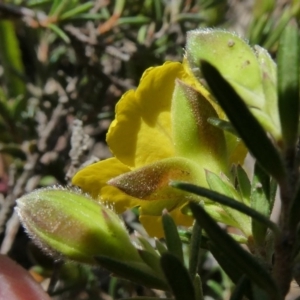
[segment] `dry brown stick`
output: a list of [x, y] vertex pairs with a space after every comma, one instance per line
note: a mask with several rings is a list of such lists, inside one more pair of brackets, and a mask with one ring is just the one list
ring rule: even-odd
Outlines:
[[13, 208], [15, 204], [16, 199], [23, 195], [24, 193], [29, 192], [36, 188], [38, 186], [39, 180], [30, 181], [30, 179], [34, 176], [36, 168], [39, 163], [41, 157], [46, 151], [52, 149], [47, 149], [47, 142], [61, 120], [65, 116], [67, 112], [64, 108], [62, 104], [59, 104], [54, 110], [50, 119], [46, 126], [43, 126], [44, 130], [38, 133], [39, 135], [38, 139], [40, 148], [39, 147], [39, 152], [32, 153], [28, 153], [28, 158], [21, 175], [15, 183], [13, 188], [4, 201], [4, 205], [1, 209], [0, 214], [0, 233], [3, 232], [6, 222], [7, 224], [4, 239], [1, 246], [0, 253], [8, 253], [13, 243], [18, 230], [20, 224], [15, 214], [11, 214]]

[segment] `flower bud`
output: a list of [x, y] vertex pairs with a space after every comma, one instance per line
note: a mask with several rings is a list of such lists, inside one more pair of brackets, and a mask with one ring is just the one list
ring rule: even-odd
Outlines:
[[265, 130], [269, 132], [277, 141], [281, 139], [282, 134], [280, 128], [279, 115], [276, 94], [276, 66], [266, 51], [256, 47], [255, 51], [248, 43], [233, 33], [218, 29], [201, 29], [197, 30], [189, 31], [187, 35], [186, 54], [187, 60], [190, 68], [199, 81], [203, 81], [201, 70], [201, 61], [205, 61], [214, 66], [232, 87], [238, 95], [242, 98], [249, 109], [257, 119]]
[[86, 195], [81, 193], [77, 190], [72, 190], [60, 187], [40, 189], [26, 195], [17, 200], [17, 206], [16, 210], [24, 226], [30, 235], [37, 244], [50, 253], [59, 253], [68, 258], [80, 262], [93, 264], [96, 263], [94, 256], [106, 256], [119, 261], [134, 262], [138, 264], [142, 262], [137, 250], [131, 242], [128, 234], [121, 219], [111, 210], [104, 205], [91, 199]]

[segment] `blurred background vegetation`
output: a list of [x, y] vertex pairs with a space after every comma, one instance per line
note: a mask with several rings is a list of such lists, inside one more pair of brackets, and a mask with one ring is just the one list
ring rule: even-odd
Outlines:
[[[0, 206], [0, 229], [1, 253], [8, 254], [30, 271], [37, 280], [42, 282], [54, 299], [119, 299], [123, 297], [160, 295], [158, 291], [151, 291], [127, 282], [112, 278], [103, 270], [72, 264], [61, 265], [44, 255], [29, 242], [13, 210], [16, 198], [38, 187], [54, 184], [68, 184], [72, 176], [81, 164], [110, 156], [105, 140], [106, 131], [114, 115], [114, 106], [126, 90], [136, 87], [143, 72], [148, 67], [162, 64], [166, 60], [181, 61], [184, 53], [185, 37], [188, 30], [204, 27], [219, 27], [233, 30], [247, 39], [253, 45], [258, 44], [268, 49], [275, 59], [278, 39], [287, 22], [293, 17], [300, 18], [300, 1], [246, 0], [95, 0], [91, 1], [71, 0], [1, 0], [0, 5]], [[200, 265], [206, 299], [226, 299], [230, 293], [231, 283], [208, 253], [203, 252], [203, 258]], [[133, 211], [124, 216], [129, 228], [140, 229]]]

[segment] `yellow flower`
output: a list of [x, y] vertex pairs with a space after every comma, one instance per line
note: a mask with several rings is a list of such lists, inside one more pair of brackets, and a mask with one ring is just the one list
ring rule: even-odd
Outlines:
[[[179, 63], [167, 62], [162, 66], [150, 68], [143, 73], [138, 89], [129, 91], [123, 95], [116, 108], [116, 117], [109, 129], [107, 136], [107, 141], [110, 148], [115, 157], [91, 165], [79, 171], [73, 178], [73, 184], [80, 187], [94, 198], [113, 206], [118, 214], [129, 208], [140, 207], [140, 221], [150, 235], [159, 237], [163, 236], [161, 221], [162, 210], [166, 208], [178, 225], [188, 226], [192, 224], [193, 219], [181, 212], [181, 208], [189, 201], [191, 196], [179, 190], [169, 187], [170, 180], [179, 180], [189, 182], [203, 186], [207, 186], [205, 175], [205, 168], [218, 174], [222, 172], [226, 173], [233, 156], [236, 162], [244, 156], [244, 151], [240, 152], [240, 145], [235, 138], [228, 144], [224, 132], [207, 123], [207, 117], [224, 117], [222, 112], [212, 100], [209, 94], [186, 70], [186, 66]], [[230, 149], [229, 156], [226, 149]], [[221, 215], [225, 214], [219, 209]]]

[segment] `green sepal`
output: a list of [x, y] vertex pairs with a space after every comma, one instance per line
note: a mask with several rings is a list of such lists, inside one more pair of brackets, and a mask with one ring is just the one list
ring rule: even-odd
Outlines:
[[204, 76], [220, 104], [238, 133], [241, 137], [250, 151], [264, 169], [269, 173], [276, 178], [279, 183], [285, 180], [286, 174], [282, 159], [278, 151], [272, 143], [265, 131], [254, 116], [250, 112], [242, 99], [222, 76], [215, 67], [206, 62], [202, 62], [202, 71]]
[[195, 277], [197, 273], [200, 260], [200, 249], [201, 245], [202, 229], [197, 222], [194, 222], [192, 232], [189, 251], [189, 272], [192, 279], [195, 280]]
[[[242, 202], [241, 198], [239, 194], [234, 187], [230, 182], [228, 178], [226, 178], [222, 173], [222, 178], [215, 174], [211, 172], [206, 170], [206, 175], [207, 181], [211, 190], [219, 193], [220, 194], [232, 199], [236, 202]], [[251, 236], [251, 225], [250, 218], [241, 213], [237, 210], [234, 210], [228, 206], [220, 203], [222, 207], [231, 218], [235, 221], [239, 228], [243, 231], [246, 236]]]
[[172, 99], [172, 105], [171, 109], [173, 141], [175, 149], [177, 155], [190, 159], [196, 162], [200, 165], [207, 165], [209, 161], [210, 170], [226, 170], [227, 155], [226, 150], [226, 144], [223, 131], [218, 130], [215, 126], [211, 126], [206, 120], [211, 117], [217, 118], [218, 116], [215, 110], [208, 100], [196, 90], [192, 87], [177, 79]]
[[265, 224], [277, 234], [279, 231], [277, 225], [268, 218], [244, 204], [226, 196], [214, 191], [201, 187], [190, 184], [179, 182], [172, 182], [171, 185], [175, 187], [195, 194], [201, 196], [206, 197], [214, 201], [222, 204], [237, 210], [259, 221], [264, 224]]
[[299, 111], [299, 87], [300, 55], [299, 32], [296, 20], [292, 20], [286, 27], [280, 38], [277, 60], [278, 68], [278, 101], [280, 118], [284, 143], [287, 148], [294, 148], [298, 137]]
[[252, 255], [240, 247], [225, 231], [221, 229], [215, 221], [209, 216], [201, 206], [191, 201], [190, 206], [196, 220], [203, 228], [206, 232], [212, 241], [216, 246], [220, 248], [227, 257], [228, 260], [234, 261], [237, 266], [240, 270], [243, 273], [252, 281], [265, 290], [272, 299], [281, 300], [280, 294], [278, 288], [276, 284], [269, 273], [258, 261], [254, 259]]
[[139, 268], [135, 268], [129, 261], [128, 263], [119, 261], [106, 256], [97, 256], [93, 258], [103, 267], [112, 272], [114, 276], [120, 277], [143, 285], [151, 288], [155, 288], [163, 290], [169, 290], [169, 286], [163, 279], [156, 276], [156, 274], [141, 270]]
[[202, 70], [202, 65], [201, 61], [206, 61], [215, 66], [222, 75], [226, 76], [226, 81], [230, 82], [236, 91], [244, 100], [246, 104], [257, 108], [262, 109], [264, 104], [264, 95], [261, 80], [261, 75], [259, 65], [253, 50], [247, 43], [236, 34], [219, 29], [207, 29], [203, 30], [198, 30], [187, 32], [187, 39], [186, 50], [188, 62], [196, 77], [200, 78], [196, 73], [200, 67], [200, 73]]
[[[256, 163], [255, 165], [251, 191], [251, 208], [259, 212], [266, 217], [270, 217], [273, 207], [274, 202], [271, 201], [270, 196], [270, 176]], [[267, 231], [267, 226], [253, 218], [252, 221], [252, 230], [254, 239], [257, 245], [263, 246], [265, 242], [265, 238]]]
[[[190, 67], [193, 71], [195, 76], [201, 81], [202, 74], [206, 80], [206, 77], [203, 71], [202, 60], [214, 66], [218, 71], [226, 80], [244, 102], [249, 109], [261, 123], [264, 128], [272, 134], [276, 140], [280, 139], [281, 135], [278, 122], [273, 122], [274, 117], [270, 115], [267, 107], [269, 104], [266, 98], [263, 83], [263, 77], [267, 76], [262, 72], [260, 63], [255, 52], [245, 41], [235, 34], [218, 29], [207, 29], [203, 30], [196, 30], [188, 32], [186, 48], [187, 57]], [[231, 107], [235, 108], [234, 102]], [[278, 117], [278, 110], [275, 117]], [[230, 96], [227, 100], [231, 101]], [[207, 85], [212, 88], [210, 84]]]
[[[233, 227], [239, 227], [235, 220], [231, 218], [231, 216], [227, 214], [223, 208], [217, 203], [212, 203], [211, 200], [207, 200], [206, 202], [205, 200], [205, 209], [213, 219], [217, 221]], [[181, 209], [181, 212], [184, 214], [192, 217], [193, 216], [189, 206], [187, 202]], [[175, 187], [177, 187], [177, 182], [171, 182], [170, 184]]]
[[184, 266], [182, 262], [176, 256], [172, 254], [167, 252], [168, 253], [163, 254], [161, 258], [161, 265], [167, 280], [175, 297], [176, 300], [184, 300], [188, 299], [191, 300], [195, 300], [195, 293], [193, 283], [187, 270]]
[[[265, 105], [264, 110], [269, 117], [276, 128], [280, 129], [280, 124], [278, 108], [277, 84], [277, 68], [276, 64], [271, 57], [267, 50], [261, 47], [256, 45], [254, 48], [260, 68], [262, 76], [262, 84], [264, 92], [265, 98]], [[278, 138], [279, 139], [281, 135], [281, 130]], [[252, 112], [254, 115], [256, 113]]]
[[168, 251], [174, 255], [183, 263], [184, 256], [183, 258], [183, 256], [182, 243], [179, 236], [178, 232], [177, 227], [173, 219], [165, 209], [163, 212], [162, 218], [163, 228], [164, 230], [166, 243]]

